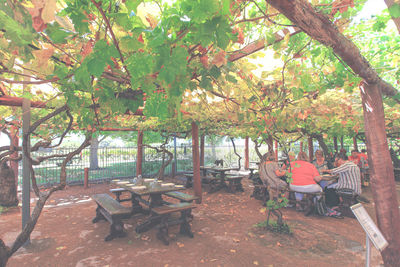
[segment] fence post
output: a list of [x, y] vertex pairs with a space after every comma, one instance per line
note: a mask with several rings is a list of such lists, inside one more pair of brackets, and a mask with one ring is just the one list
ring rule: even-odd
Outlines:
[[89, 168], [85, 167], [87, 168], [84, 168], [84, 189], [87, 189], [88, 188], [89, 180]]

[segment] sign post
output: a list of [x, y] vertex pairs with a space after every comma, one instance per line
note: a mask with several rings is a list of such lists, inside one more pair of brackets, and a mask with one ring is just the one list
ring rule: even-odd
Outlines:
[[369, 267], [370, 265], [370, 256], [371, 252], [370, 247], [370, 240], [379, 251], [383, 251], [389, 244], [380, 231], [361, 203], [359, 203], [350, 207], [353, 213], [364, 230], [366, 234], [366, 266]]

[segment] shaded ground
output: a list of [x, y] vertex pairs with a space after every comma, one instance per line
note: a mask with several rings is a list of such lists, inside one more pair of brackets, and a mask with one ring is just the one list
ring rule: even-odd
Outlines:
[[[92, 185], [86, 190], [79, 186], [69, 187], [61, 192], [56, 192], [48, 202], [31, 237], [33, 242], [29, 247], [20, 249], [10, 260], [8, 266], [129, 266], [282, 266], [365, 266], [365, 234], [356, 219], [347, 218], [339, 219], [324, 217], [306, 217], [302, 214], [287, 208], [283, 210], [285, 220], [288, 222], [293, 232], [291, 236], [274, 234], [253, 226], [267, 218], [259, 201], [249, 197], [252, 191], [251, 183], [246, 179], [244, 183], [245, 192], [233, 194], [222, 191], [212, 194], [204, 193], [203, 202], [193, 211], [194, 217], [192, 228], [195, 235], [193, 239], [180, 236], [172, 236], [173, 240], [169, 246], [165, 246], [155, 236], [155, 229], [140, 235], [136, 234], [134, 230], [137, 223], [144, 220], [144, 215], [134, 217], [126, 221], [127, 237], [115, 239], [109, 242], [102, 241], [109, 231], [109, 223], [104, 221], [94, 224], [91, 221], [95, 214], [96, 205], [89, 197], [94, 194], [108, 192], [110, 184]], [[21, 225], [21, 213], [19, 208], [14, 208], [0, 215], [0, 237], [9, 245], [20, 231]], [[372, 248], [372, 266], [378, 266], [382, 263], [380, 255], [375, 248]], [[373, 204], [363, 204], [373, 217]], [[178, 233], [178, 226], [171, 227], [170, 234]], [[368, 187], [363, 195], [372, 200]], [[399, 182], [397, 188], [400, 193]]]

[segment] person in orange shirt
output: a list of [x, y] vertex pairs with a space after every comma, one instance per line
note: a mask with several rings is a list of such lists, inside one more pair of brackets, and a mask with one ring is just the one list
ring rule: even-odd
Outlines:
[[358, 150], [352, 150], [351, 152], [351, 156], [348, 157], [349, 160], [353, 162], [358, 166], [359, 166], [360, 159]]
[[[290, 171], [292, 174], [292, 181], [289, 186], [291, 190], [298, 192], [309, 193], [314, 193], [323, 191], [320, 185], [316, 184], [322, 179], [316, 167], [311, 163], [309, 161], [307, 154], [304, 152], [300, 152], [297, 157], [297, 161], [291, 162], [290, 167]], [[301, 210], [300, 202], [303, 196], [304, 195], [300, 193], [296, 193], [296, 210]]]

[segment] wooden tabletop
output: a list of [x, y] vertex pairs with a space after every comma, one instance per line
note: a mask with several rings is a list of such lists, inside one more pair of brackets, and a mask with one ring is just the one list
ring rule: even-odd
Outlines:
[[205, 170], [211, 170], [220, 172], [224, 172], [234, 170], [238, 170], [238, 168], [228, 167], [212, 166], [200, 166], [200, 169]]
[[134, 184], [132, 179], [126, 180], [113, 179], [111, 183], [127, 190], [131, 192], [140, 196], [154, 194], [162, 194], [168, 192], [174, 191], [181, 190], [185, 189], [185, 187], [181, 185], [177, 185], [173, 183], [167, 183], [160, 181], [159, 182], [156, 186], [151, 186], [155, 179], [143, 179], [143, 183], [139, 185], [140, 184]]
[[321, 176], [321, 180], [328, 181], [334, 180], [339, 178], [337, 177], [339, 176], [328, 174], [324, 174], [322, 175]]

